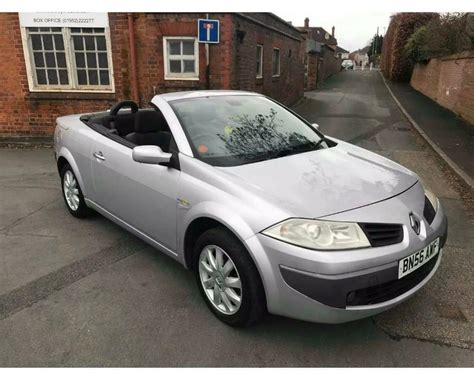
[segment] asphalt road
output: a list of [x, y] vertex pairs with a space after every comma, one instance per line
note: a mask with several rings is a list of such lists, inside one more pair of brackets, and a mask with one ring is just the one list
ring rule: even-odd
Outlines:
[[396, 107], [376, 71], [347, 71], [334, 76], [323, 89], [310, 93], [295, 109], [308, 119], [320, 124], [323, 131], [335, 137], [349, 141], [395, 160], [419, 173], [440, 197], [447, 211], [450, 223], [448, 242], [439, 271], [426, 287], [409, 301], [390, 311], [376, 317], [341, 325], [323, 325], [270, 316], [259, 326], [243, 330], [227, 327], [215, 319], [202, 301], [190, 272], [100, 216], [78, 221], [69, 215], [60, 196], [58, 178], [51, 149], [0, 149], [0, 366], [421, 366], [474, 366], [473, 254], [474, 224], [449, 174], [442, 169], [439, 160], [410, 127]]

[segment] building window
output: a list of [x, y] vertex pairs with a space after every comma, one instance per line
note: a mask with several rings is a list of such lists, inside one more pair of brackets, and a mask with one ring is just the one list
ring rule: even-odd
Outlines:
[[165, 69], [165, 79], [170, 80], [176, 79], [179, 80], [198, 80], [199, 78], [198, 43], [196, 38], [192, 37], [165, 37], [163, 41]]
[[72, 50], [74, 54], [75, 71], [78, 85], [82, 87], [93, 86], [102, 86], [106, 87], [110, 85], [110, 73], [108, 63], [106, 39], [104, 33], [104, 29], [96, 28], [97, 29], [75, 28], [71, 28], [71, 35], [73, 43]]
[[69, 86], [69, 80], [65, 52], [64, 41], [61, 28], [41, 28], [41, 31], [37, 28], [28, 29], [30, 45], [33, 57], [33, 62], [37, 86]]
[[258, 78], [262, 78], [263, 76], [263, 46], [261, 45], [257, 45], [256, 54], [256, 77]]
[[273, 62], [272, 73], [273, 77], [277, 77], [280, 76], [280, 49], [276, 48], [274, 48], [273, 51], [273, 55], [272, 64]]
[[33, 90], [42, 90], [51, 91], [58, 90], [87, 91], [113, 91], [110, 49], [110, 44], [104, 28], [69, 28], [53, 27], [49, 28], [39, 27], [28, 27], [26, 31], [28, 57], [30, 62]]

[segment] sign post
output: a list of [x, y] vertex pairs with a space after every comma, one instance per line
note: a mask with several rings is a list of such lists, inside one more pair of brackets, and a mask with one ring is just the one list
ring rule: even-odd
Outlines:
[[209, 44], [218, 44], [220, 35], [220, 25], [219, 20], [213, 20], [208, 18], [208, 15], [206, 19], [198, 19], [198, 43], [205, 43], [206, 59], [206, 85], [207, 89], [210, 89], [210, 79], [209, 56]]
[[198, 19], [198, 39], [199, 43], [214, 44], [219, 44], [220, 24], [219, 20], [203, 19]]

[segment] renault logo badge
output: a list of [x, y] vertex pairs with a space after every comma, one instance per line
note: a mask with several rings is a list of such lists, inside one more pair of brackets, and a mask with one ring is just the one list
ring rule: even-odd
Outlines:
[[418, 236], [420, 233], [421, 227], [420, 220], [412, 213], [411, 212], [409, 216], [410, 220], [410, 224], [412, 228]]

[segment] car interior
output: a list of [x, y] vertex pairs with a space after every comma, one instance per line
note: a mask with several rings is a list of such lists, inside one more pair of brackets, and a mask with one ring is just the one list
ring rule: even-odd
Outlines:
[[158, 146], [165, 152], [177, 152], [177, 147], [172, 136], [170, 129], [162, 113], [157, 109], [152, 108], [146, 109], [139, 109], [138, 105], [132, 101], [121, 101], [114, 105], [109, 112], [80, 117], [87, 125], [101, 126], [106, 129], [106, 134], [112, 135], [116, 135], [135, 146], [144, 145], [154, 145]]

